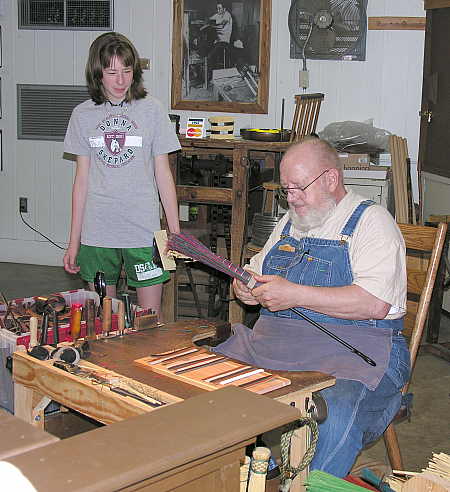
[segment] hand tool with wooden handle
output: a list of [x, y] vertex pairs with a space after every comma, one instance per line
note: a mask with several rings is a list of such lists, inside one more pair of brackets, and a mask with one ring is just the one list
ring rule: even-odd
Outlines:
[[95, 315], [96, 310], [95, 307], [95, 301], [92, 299], [87, 299], [85, 306], [86, 310], [86, 316], [85, 314], [86, 322], [86, 338], [90, 340], [96, 340]]
[[117, 320], [118, 328], [119, 335], [121, 336], [124, 334], [125, 326], [125, 306], [123, 301], [118, 301], [118, 316]]
[[112, 301], [111, 297], [106, 296], [103, 300], [103, 304], [102, 325], [102, 333], [104, 336], [108, 336], [111, 329], [112, 311]]
[[29, 349], [32, 349], [34, 346], [38, 345], [38, 318], [36, 317], [31, 317], [29, 321], [30, 335]]

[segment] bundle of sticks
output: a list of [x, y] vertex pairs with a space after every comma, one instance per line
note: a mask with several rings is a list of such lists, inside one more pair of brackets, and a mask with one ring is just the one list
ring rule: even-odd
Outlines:
[[432, 492], [444, 492], [450, 490], [450, 455], [442, 453], [433, 453], [433, 457], [429, 461], [428, 466], [420, 472], [415, 472], [399, 470], [393, 470], [393, 474], [386, 479], [392, 489], [397, 492], [414, 492], [418, 490], [426, 490]]
[[416, 223], [416, 218], [411, 186], [410, 163], [408, 155], [407, 139], [392, 134], [389, 138], [389, 147], [392, 161], [391, 165], [392, 169], [394, 193], [395, 211], [396, 221], [399, 223]]

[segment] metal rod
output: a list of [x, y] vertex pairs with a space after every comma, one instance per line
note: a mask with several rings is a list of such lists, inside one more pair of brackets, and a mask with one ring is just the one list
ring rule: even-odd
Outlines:
[[376, 362], [369, 357], [365, 354], [361, 352], [341, 338], [334, 334], [330, 331], [304, 314], [296, 308], [290, 308], [290, 310], [304, 319], [323, 332], [332, 338], [336, 341], [344, 346], [356, 355], [362, 358], [364, 361], [373, 366], [376, 366]]

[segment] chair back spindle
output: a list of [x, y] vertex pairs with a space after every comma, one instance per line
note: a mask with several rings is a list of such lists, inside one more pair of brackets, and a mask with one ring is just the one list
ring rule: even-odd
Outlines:
[[321, 93], [316, 93], [314, 94], [309, 94], [295, 95], [296, 104], [293, 119], [290, 142], [296, 142], [309, 135], [315, 132], [321, 105], [325, 95]]

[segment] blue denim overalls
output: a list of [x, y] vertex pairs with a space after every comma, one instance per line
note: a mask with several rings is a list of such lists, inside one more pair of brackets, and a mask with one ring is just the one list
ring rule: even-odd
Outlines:
[[[363, 445], [381, 435], [399, 408], [401, 400], [400, 390], [409, 377], [409, 354], [404, 338], [400, 333], [403, 327], [403, 320], [367, 320], [357, 321], [340, 319], [299, 307], [298, 309], [318, 323], [336, 327], [336, 334], [376, 360], [378, 368], [373, 368], [344, 348], [289, 310], [274, 312], [263, 309], [252, 333], [238, 326], [233, 328], [237, 335], [215, 349], [221, 353], [268, 368], [284, 370], [316, 370], [333, 374], [337, 377], [336, 385], [321, 391], [328, 404], [328, 419], [319, 426], [319, 441], [310, 469], [321, 469], [337, 476], [346, 476]], [[353, 281], [348, 245], [345, 239], [351, 237], [362, 214], [374, 202], [367, 200], [358, 205], [341, 231], [341, 241], [307, 237], [297, 240], [289, 236], [290, 222], [285, 225], [280, 238], [265, 257], [262, 270], [263, 274], [278, 275], [298, 284], [324, 287], [334, 287], [351, 285]], [[283, 358], [282, 352], [289, 358], [308, 358], [308, 353], [312, 353], [315, 360], [305, 367], [301, 365], [296, 369], [290, 363], [273, 365], [271, 358]], [[343, 365], [342, 372], [330, 370], [339, 364]], [[307, 350], [300, 352], [305, 338], [308, 344]], [[343, 354], [341, 358], [333, 359], [335, 352]], [[381, 369], [373, 382], [371, 374]], [[367, 384], [364, 373], [373, 386]]]

